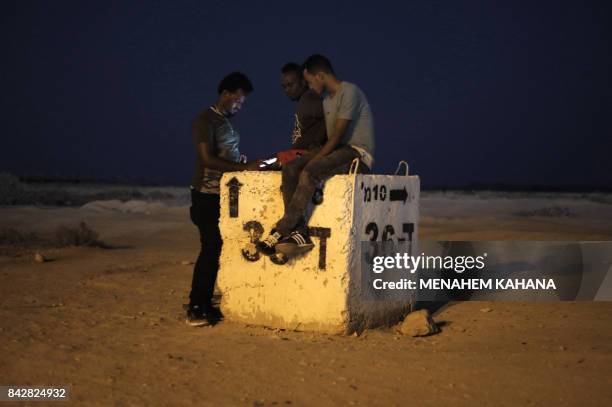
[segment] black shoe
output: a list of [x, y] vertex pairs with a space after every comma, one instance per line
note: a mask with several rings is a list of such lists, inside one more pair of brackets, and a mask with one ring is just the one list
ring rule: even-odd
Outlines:
[[186, 315], [186, 323], [191, 326], [195, 327], [208, 326], [213, 325], [215, 322], [211, 312], [207, 312], [202, 308], [198, 306], [194, 306], [187, 309]]
[[282, 239], [276, 246], [276, 251], [286, 255], [287, 256], [291, 256], [301, 254], [306, 252], [312, 249], [314, 245], [309, 236], [307, 232], [304, 232], [296, 230], [291, 233], [289, 237]]
[[278, 231], [274, 230], [273, 229], [269, 236], [265, 239], [257, 242], [256, 246], [259, 251], [265, 255], [269, 256], [275, 253], [276, 251], [275, 247], [277, 244], [283, 237]]
[[209, 310], [209, 315], [210, 313], [211, 318], [213, 318], [216, 322], [221, 321], [224, 319], [224, 315], [223, 314], [219, 308], [214, 306], [211, 306]]

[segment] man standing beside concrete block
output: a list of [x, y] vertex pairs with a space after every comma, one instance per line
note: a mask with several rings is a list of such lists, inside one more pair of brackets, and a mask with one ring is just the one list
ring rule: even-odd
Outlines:
[[185, 321], [192, 326], [210, 325], [221, 318], [221, 312], [212, 306], [211, 302], [218, 270], [222, 243], [219, 227], [220, 206], [219, 185], [222, 174], [228, 171], [258, 170], [262, 160], [243, 163], [239, 149], [240, 136], [231, 119], [241, 109], [248, 95], [253, 91], [253, 86], [247, 76], [239, 72], [233, 72], [223, 78], [218, 86], [218, 97], [216, 103], [200, 112], [192, 123], [192, 133], [196, 154], [196, 164], [191, 186], [191, 199], [190, 216], [192, 221], [198, 228], [200, 234], [201, 250], [194, 267], [190, 300]]
[[292, 198], [285, 201], [285, 212], [268, 237], [258, 243], [258, 248], [263, 254], [270, 255], [279, 252], [290, 256], [308, 251], [314, 246], [309, 236], [303, 217], [318, 183], [333, 175], [347, 173], [353, 160], [359, 156], [363, 164], [359, 167], [369, 173], [373, 163], [374, 143], [374, 127], [372, 114], [365, 95], [356, 85], [339, 79], [335, 74], [330, 61], [323, 55], [311, 55], [304, 64], [304, 77], [312, 89], [319, 94], [325, 93], [323, 104], [328, 139], [322, 148], [308, 153], [286, 164], [282, 185], [283, 195]]

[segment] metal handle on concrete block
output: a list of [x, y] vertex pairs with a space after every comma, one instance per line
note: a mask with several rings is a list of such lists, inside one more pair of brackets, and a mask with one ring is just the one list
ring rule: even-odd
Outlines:
[[403, 163], [405, 167], [405, 172], [404, 176], [408, 176], [409, 174], [409, 166], [407, 162], [402, 160], [402, 161], [399, 162], [397, 168], [395, 172], [395, 175], [399, 175], [400, 170], [402, 166]]
[[350, 167], [349, 170], [349, 175], [356, 175], [357, 173], [360, 161], [360, 159], [359, 158], [355, 158], [352, 162]]

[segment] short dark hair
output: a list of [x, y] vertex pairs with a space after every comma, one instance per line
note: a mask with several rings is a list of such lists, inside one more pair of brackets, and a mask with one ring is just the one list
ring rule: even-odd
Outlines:
[[281, 68], [281, 72], [282, 74], [286, 74], [290, 72], [294, 72], [299, 76], [297, 77], [302, 77], [303, 67], [298, 64], [294, 62], [288, 62]]
[[322, 55], [318, 54], [314, 54], [307, 58], [303, 65], [303, 69], [307, 69], [309, 73], [314, 74], [321, 72], [336, 75], [332, 67], [331, 63], [328, 58]]
[[219, 84], [217, 90], [220, 95], [225, 89], [229, 92], [235, 92], [240, 89], [246, 94], [250, 94], [253, 90], [253, 86], [251, 82], [247, 76], [240, 72], [236, 71], [229, 74], [222, 79]]

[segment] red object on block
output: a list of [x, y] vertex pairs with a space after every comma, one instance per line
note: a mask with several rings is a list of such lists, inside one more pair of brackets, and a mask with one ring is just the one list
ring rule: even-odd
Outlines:
[[290, 161], [291, 161], [300, 156], [304, 155], [307, 151], [308, 150], [300, 149], [292, 149], [283, 151], [277, 153], [276, 156], [281, 165], [283, 165]]

